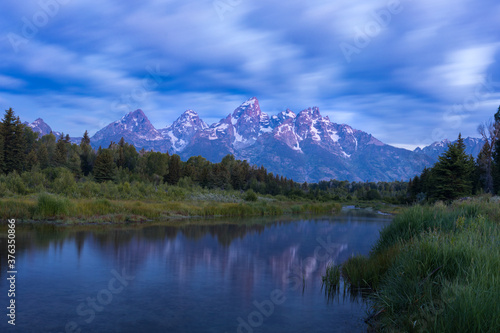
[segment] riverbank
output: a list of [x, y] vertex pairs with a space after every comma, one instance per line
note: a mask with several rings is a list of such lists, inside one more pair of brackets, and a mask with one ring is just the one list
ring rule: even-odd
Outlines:
[[[67, 224], [82, 223], [121, 223], [171, 219], [218, 217], [276, 216], [309, 213], [313, 214], [332, 213], [339, 213], [342, 207], [340, 203], [332, 202], [294, 201], [265, 197], [255, 197], [248, 201], [241, 199], [225, 197], [202, 197], [192, 200], [113, 200], [101, 198], [97, 199], [90, 199], [84, 198], [72, 199], [62, 196], [44, 193], [39, 195], [0, 199], [0, 217], [4, 220], [13, 218], [25, 221], [41, 221], [58, 222]], [[236, 202], [226, 202], [231, 200]]]
[[482, 197], [454, 203], [448, 206], [438, 203], [432, 206], [413, 206], [398, 214], [392, 223], [382, 230], [379, 241], [372, 250], [369, 257], [357, 256], [351, 258], [341, 266], [342, 277], [352, 292], [368, 292], [373, 304], [372, 314], [367, 321], [376, 331], [441, 332], [500, 332], [500, 269], [500, 204], [487, 197]]

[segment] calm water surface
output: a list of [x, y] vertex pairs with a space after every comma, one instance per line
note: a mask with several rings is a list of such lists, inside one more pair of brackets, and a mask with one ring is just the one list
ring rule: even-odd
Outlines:
[[3, 312], [0, 331], [35, 332], [148, 332], [361, 332], [367, 330], [362, 320], [367, 306], [359, 299], [342, 298], [329, 300], [321, 289], [321, 276], [329, 262], [341, 263], [353, 254], [367, 254], [378, 238], [380, 229], [391, 221], [387, 218], [347, 215], [333, 217], [290, 220], [258, 220], [218, 221], [135, 227], [35, 228], [17, 229], [16, 326], [14, 330], [7, 323], [6, 315], [7, 297], [5, 233], [1, 238], [0, 287]]

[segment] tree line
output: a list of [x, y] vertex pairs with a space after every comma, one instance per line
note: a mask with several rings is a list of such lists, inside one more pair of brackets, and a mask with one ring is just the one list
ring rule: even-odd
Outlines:
[[49, 180], [53, 180], [61, 174], [61, 169], [69, 170], [76, 181], [84, 182], [93, 181], [100, 183], [109, 182], [130, 184], [144, 182], [156, 185], [163, 184], [184, 187], [199, 186], [203, 188], [244, 191], [251, 190], [259, 194], [280, 195], [297, 198], [305, 197], [324, 201], [331, 200], [350, 200], [354, 199], [371, 200], [384, 200], [396, 203], [406, 202], [407, 181], [368, 183], [332, 180], [309, 184], [296, 182], [291, 179], [267, 171], [265, 167], [252, 165], [245, 160], [236, 160], [233, 155], [227, 155], [218, 163], [213, 163], [200, 156], [194, 156], [183, 162], [179, 155], [137, 149], [122, 138], [118, 143], [113, 142], [106, 148], [99, 147], [96, 151], [91, 145], [88, 131], [85, 132], [79, 144], [71, 143], [69, 135], [61, 134], [58, 138], [51, 133], [41, 137], [28, 126], [24, 125], [11, 109], [5, 111], [0, 127], [0, 170], [3, 174], [31, 172], [35, 170], [43, 173]]
[[456, 143], [448, 143], [448, 149], [440, 157], [433, 167], [424, 169], [420, 176], [417, 176], [410, 180], [407, 192], [411, 202], [433, 202], [439, 200], [448, 201], [481, 193], [500, 194], [500, 106], [494, 116], [494, 120], [488, 123], [480, 125], [478, 130], [485, 142], [476, 160], [472, 156], [465, 153], [465, 145], [460, 134]]

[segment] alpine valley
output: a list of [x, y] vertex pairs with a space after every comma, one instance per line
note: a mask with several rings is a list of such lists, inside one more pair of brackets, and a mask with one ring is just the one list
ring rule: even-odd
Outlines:
[[[314, 182], [333, 179], [353, 181], [383, 181], [406, 180], [419, 174], [426, 167], [431, 167], [450, 142], [446, 140], [412, 151], [387, 145], [365, 132], [354, 129], [348, 125], [334, 123], [327, 117], [322, 117], [317, 107], [309, 108], [301, 111], [297, 114], [288, 109], [276, 115], [271, 116], [262, 112], [257, 98], [253, 97], [242, 104], [226, 117], [211, 125], [206, 124], [193, 110], [186, 110], [171, 126], [158, 130], [152, 125], [143, 111], [139, 109], [129, 113], [95, 133], [91, 140], [91, 144], [94, 148], [109, 146], [110, 142], [117, 142], [123, 137], [125, 141], [135, 146], [138, 151], [142, 149], [179, 154], [183, 160], [200, 155], [213, 162], [220, 162], [225, 155], [233, 154], [236, 159], [247, 160], [250, 164], [263, 165], [268, 171], [291, 178], [298, 182]], [[476, 156], [484, 143], [481, 139], [467, 138], [465, 142], [468, 152]], [[50, 133], [51, 129], [40, 117], [29, 125], [33, 130], [42, 134]], [[72, 138], [73, 142], [79, 143], [80, 138]]]

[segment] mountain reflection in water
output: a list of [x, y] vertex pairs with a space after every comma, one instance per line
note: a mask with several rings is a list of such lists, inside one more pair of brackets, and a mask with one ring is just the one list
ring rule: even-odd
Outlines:
[[[255, 331], [302, 331], [314, 323], [314, 331], [332, 331], [332, 325], [343, 323], [339, 328], [362, 330], [363, 305], [348, 300], [332, 308], [321, 291], [321, 278], [329, 262], [341, 263], [353, 254], [367, 254], [378, 237], [378, 230], [391, 220], [382, 218], [351, 216], [333, 217], [288, 221], [276, 220], [270, 223], [253, 219], [249, 225], [241, 221], [217, 221], [171, 225], [60, 228], [51, 226], [19, 229], [17, 235], [18, 281], [17, 313], [20, 318], [18, 328], [30, 330], [36, 322], [45, 331], [61, 332], [68, 321], [74, 322], [84, 331], [132, 332], [136, 331], [163, 332], [235, 332], [238, 328], [237, 318], [245, 318], [256, 309], [254, 303], [269, 299], [271, 291], [279, 289], [284, 292], [287, 301], [274, 310], [274, 314], [265, 320]], [[88, 323], [76, 310], [80, 304], [106, 287], [112, 276], [110, 270], [127, 272], [133, 279], [123, 292], [114, 296], [111, 302]], [[0, 286], [5, 291], [5, 261], [1, 261]], [[298, 282], [304, 287], [297, 291]]]

